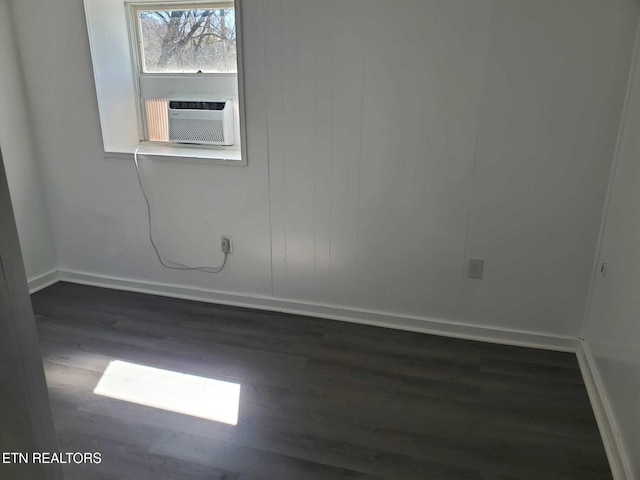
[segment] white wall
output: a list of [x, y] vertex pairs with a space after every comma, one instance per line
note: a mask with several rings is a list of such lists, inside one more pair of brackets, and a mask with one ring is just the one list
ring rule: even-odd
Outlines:
[[[577, 336], [582, 318], [601, 212], [630, 62], [638, 5], [636, 1], [440, 1], [406, 0], [392, 4], [384, 0], [334, 1], [295, 0], [272, 2], [266, 20], [267, 91], [272, 217], [274, 295], [414, 315], [426, 315], [504, 328]], [[465, 280], [464, 258], [470, 256], [486, 258], [484, 281]]]
[[[607, 182], [625, 90], [639, 5], [635, 0], [406, 0], [395, 2], [372, 0], [244, 0], [248, 168], [161, 161], [145, 165], [145, 175], [151, 187], [158, 235], [166, 255], [181, 262], [216, 262], [219, 234], [232, 234], [236, 245], [227, 270], [219, 276], [167, 271], [159, 267], [147, 240], [144, 208], [131, 160], [103, 157], [90, 57], [81, 0], [21, 0], [14, 3], [14, 16], [51, 208], [61, 268], [93, 274], [371, 310], [575, 338], [579, 333]], [[484, 281], [466, 280], [464, 266], [466, 256], [486, 258]]]
[[144, 279], [252, 294], [270, 295], [269, 198], [264, 113], [261, 109], [264, 99], [262, 50], [247, 52], [248, 101], [255, 106], [247, 120], [250, 135], [248, 149], [253, 162], [247, 168], [164, 161], [142, 165], [156, 215], [157, 238], [166, 256], [181, 263], [220, 263], [219, 243], [221, 234], [233, 234], [236, 252], [222, 276], [168, 271], [159, 265], [148, 241], [145, 206], [139, 188], [132, 159], [103, 158], [96, 98], [82, 0], [67, 0], [52, 2], [41, 0], [14, 1], [14, 22], [18, 26], [20, 51], [23, 59], [27, 87], [32, 104], [34, 126], [42, 152], [41, 164], [51, 205], [54, 230], [61, 268], [136, 279]]
[[56, 250], [40, 174], [37, 163], [36, 150], [28, 117], [27, 100], [22, 72], [17, 53], [13, 27], [9, 13], [10, 4], [5, 0], [0, 0], [0, 87], [0, 149], [2, 150], [27, 276], [31, 281], [57, 268]]
[[[595, 360], [596, 369], [614, 418], [613, 431], [618, 437], [628, 460], [628, 479], [640, 479], [640, 337], [640, 203], [640, 58], [637, 50], [635, 72], [631, 85], [626, 115], [623, 120], [619, 150], [606, 217], [598, 263], [608, 263], [606, 277], [596, 273], [594, 279], [594, 287], [584, 335], [588, 349]], [[640, 50], [640, 41], [636, 48]]]

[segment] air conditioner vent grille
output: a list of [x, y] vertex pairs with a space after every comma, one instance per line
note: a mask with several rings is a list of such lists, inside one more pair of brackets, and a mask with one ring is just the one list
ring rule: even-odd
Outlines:
[[198, 101], [186, 99], [175, 99], [168, 102], [168, 136], [170, 142], [197, 144], [220, 145], [229, 146], [234, 144], [235, 137], [234, 132], [235, 128], [234, 121], [234, 105], [232, 101], [223, 100], [215, 101]]
[[190, 119], [172, 119], [169, 123], [169, 137], [172, 141], [192, 143], [206, 143], [219, 144], [224, 143], [225, 139], [224, 134], [224, 125], [222, 120], [209, 120], [205, 121]]

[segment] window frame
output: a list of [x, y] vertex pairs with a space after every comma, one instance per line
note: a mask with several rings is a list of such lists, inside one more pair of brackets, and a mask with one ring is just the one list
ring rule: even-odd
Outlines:
[[[233, 100], [237, 100], [240, 126], [238, 134], [240, 144], [228, 147], [207, 145], [178, 145], [185, 148], [212, 150], [242, 150], [245, 141], [243, 120], [244, 115], [241, 85], [241, 63], [239, 15], [238, 0], [234, 1], [224, 0], [166, 0], [162, 1], [144, 0], [124, 1], [126, 12], [132, 68], [136, 98], [136, 107], [139, 143], [153, 146], [164, 145], [168, 147], [174, 147], [171, 142], [149, 141], [148, 121], [142, 93], [142, 83], [144, 79], [189, 79], [200, 80], [220, 78], [236, 78], [238, 93]], [[234, 7], [234, 19], [236, 34], [236, 72], [208, 72], [204, 73], [186, 72], [144, 72], [143, 40], [139, 12], [168, 9], [184, 10], [197, 9], [214, 5]]]

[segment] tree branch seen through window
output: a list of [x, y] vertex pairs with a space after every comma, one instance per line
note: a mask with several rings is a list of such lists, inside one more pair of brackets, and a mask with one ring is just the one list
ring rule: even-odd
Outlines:
[[237, 72], [235, 15], [234, 7], [152, 11], [139, 11], [139, 16], [142, 39], [143, 72], [148, 73], [189, 73], [204, 72], [233, 73]]

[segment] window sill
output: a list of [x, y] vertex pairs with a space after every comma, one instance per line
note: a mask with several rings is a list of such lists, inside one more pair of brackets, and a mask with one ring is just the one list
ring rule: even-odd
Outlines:
[[[247, 162], [242, 157], [241, 150], [237, 147], [221, 147], [217, 148], [213, 147], [183, 146], [160, 144], [142, 143], [139, 145], [138, 156], [151, 156], [169, 160], [174, 160], [197, 161], [201, 163], [242, 166], [246, 166]], [[117, 152], [105, 152], [105, 158], [124, 158], [133, 159], [133, 150], [129, 153]]]

